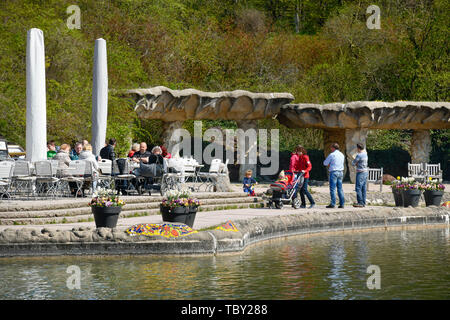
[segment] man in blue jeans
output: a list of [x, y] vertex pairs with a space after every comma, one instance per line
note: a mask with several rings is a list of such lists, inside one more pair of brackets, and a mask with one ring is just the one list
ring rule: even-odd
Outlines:
[[358, 153], [355, 159], [352, 161], [352, 165], [356, 167], [356, 180], [355, 189], [357, 197], [357, 203], [352, 206], [357, 207], [365, 207], [366, 201], [366, 190], [368, 174], [368, 157], [363, 145], [358, 143], [357, 146], [357, 151]]
[[326, 208], [334, 208], [336, 204], [336, 197], [335, 193], [337, 187], [337, 191], [339, 199], [339, 208], [344, 208], [345, 201], [344, 194], [342, 186], [344, 167], [345, 156], [339, 151], [339, 147], [338, 143], [333, 143], [330, 148], [331, 152], [325, 160], [323, 164], [328, 167], [329, 171], [329, 183], [331, 202]]

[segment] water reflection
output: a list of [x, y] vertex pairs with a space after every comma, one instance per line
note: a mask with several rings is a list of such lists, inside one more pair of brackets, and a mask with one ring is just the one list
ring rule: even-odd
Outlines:
[[[450, 252], [449, 228], [408, 229], [393, 231], [363, 232], [315, 235], [277, 240], [254, 246], [240, 254], [212, 256], [148, 256], [62, 257], [0, 259], [0, 299], [7, 299], [412, 299], [450, 299], [450, 274], [448, 266]], [[382, 290], [370, 290], [366, 288], [367, 268], [370, 264], [379, 265], [381, 272]], [[66, 286], [66, 280], [70, 275], [66, 271], [69, 265], [78, 265], [81, 271], [81, 290], [69, 290]]]

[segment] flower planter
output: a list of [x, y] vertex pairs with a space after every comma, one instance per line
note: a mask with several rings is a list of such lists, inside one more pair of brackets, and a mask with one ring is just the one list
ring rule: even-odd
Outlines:
[[[190, 208], [188, 207], [179, 207], [171, 208], [161, 206], [160, 211], [162, 215], [162, 220], [166, 222], [184, 223], [185, 224], [192, 228], [195, 220], [196, 214], [196, 209], [195, 212], [191, 212]], [[170, 210], [165, 210], [168, 209]]]
[[430, 206], [432, 205], [436, 206], [440, 206], [441, 201], [444, 193], [444, 191], [440, 190], [425, 190], [424, 193], [424, 195], [426, 206]]
[[122, 208], [121, 206], [102, 207], [98, 207], [92, 206], [91, 209], [94, 216], [95, 221], [96, 225], [97, 228], [104, 227], [111, 228], [115, 228]]
[[393, 196], [394, 196], [395, 206], [403, 206], [403, 202], [402, 193], [400, 190], [393, 189], [395, 190], [392, 190]]
[[412, 189], [408, 190], [403, 190], [402, 192], [403, 206], [406, 207], [410, 206], [414, 207], [418, 207], [420, 199], [421, 194], [421, 190], [415, 189]]

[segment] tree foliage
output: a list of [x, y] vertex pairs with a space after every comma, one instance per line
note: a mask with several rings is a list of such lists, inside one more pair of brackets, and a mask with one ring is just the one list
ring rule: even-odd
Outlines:
[[[242, 89], [257, 92], [291, 91], [297, 102], [327, 103], [360, 100], [420, 100], [447, 101], [449, 97], [449, 22], [447, 16], [450, 6], [446, 0], [381, 0], [376, 2], [381, 10], [381, 30], [366, 28], [366, 8], [372, 3], [368, 0], [280, 0], [118, 0], [114, 1], [78, 0], [77, 4], [81, 10], [81, 30], [69, 30], [66, 25], [68, 7], [74, 1], [64, 0], [5, 0], [0, 3], [0, 135], [19, 144], [25, 144], [26, 84], [25, 68], [26, 32], [34, 26], [44, 31], [46, 51], [48, 138], [60, 143], [90, 138], [93, 53], [95, 39], [102, 37], [107, 41], [109, 86], [112, 92], [130, 88], [164, 85], [174, 89], [195, 88], [208, 91], [216, 91]], [[151, 144], [160, 142], [160, 127], [153, 121], [137, 119], [130, 102], [110, 93], [107, 137], [118, 137], [121, 152], [125, 152], [131, 141], [145, 140]], [[299, 143], [314, 149], [322, 148], [322, 132], [313, 129], [292, 130], [279, 125], [277, 121], [265, 120], [259, 124], [267, 128], [279, 128], [283, 151]], [[368, 140], [374, 148], [405, 147], [409, 140], [408, 132], [372, 131]], [[432, 135], [434, 150], [442, 150], [447, 131]], [[205, 122], [205, 126], [231, 126], [228, 122]], [[188, 128], [193, 124], [188, 122], [184, 125]]]

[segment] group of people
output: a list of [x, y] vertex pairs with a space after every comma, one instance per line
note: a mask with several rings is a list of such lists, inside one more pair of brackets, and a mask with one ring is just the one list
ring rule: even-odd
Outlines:
[[70, 145], [65, 143], [60, 145], [61, 146], [56, 146], [55, 142], [56, 141], [52, 140], [47, 143], [47, 159], [58, 160], [60, 168], [69, 167], [70, 161], [75, 160], [86, 160], [92, 162], [94, 171], [97, 172], [98, 170], [98, 166], [97, 159], [92, 152], [92, 145], [86, 140], [79, 142], [75, 143], [73, 150]]
[[[116, 159], [115, 149], [116, 145], [116, 139], [111, 138], [100, 151], [99, 155], [95, 156], [92, 152], [92, 145], [86, 140], [82, 140], [82, 142], [75, 142], [73, 150], [69, 144], [64, 143], [57, 147], [54, 140], [49, 141], [47, 144], [47, 158], [50, 159], [59, 161], [62, 167], [69, 166], [69, 162], [73, 160], [87, 160], [92, 162], [95, 170], [98, 170], [98, 162], [102, 159], [107, 159], [113, 161]], [[164, 146], [155, 146], [150, 153], [147, 149], [147, 144], [144, 142], [139, 143], [134, 143], [128, 154], [128, 158], [135, 162], [152, 163], [162, 163], [162, 158], [171, 158], [171, 155]]]
[[[332, 143], [330, 147], [331, 152], [322, 164], [328, 168], [329, 174], [330, 204], [325, 208], [334, 208], [336, 205], [336, 189], [339, 199], [339, 204], [338, 208], [344, 208], [345, 200], [342, 184], [344, 176], [344, 170], [345, 156], [339, 149], [339, 143]], [[303, 183], [295, 193], [294, 198], [300, 193], [301, 203], [300, 208], [306, 208], [306, 197], [310, 204], [309, 208], [315, 207], [315, 202], [308, 189], [312, 165], [306, 150], [303, 146], [298, 145], [291, 155], [289, 169], [292, 172], [303, 174]], [[358, 143], [356, 146], [357, 150], [356, 158], [352, 161], [352, 165], [356, 167], [356, 182], [355, 189], [357, 197], [357, 202], [352, 205], [355, 207], [365, 207], [366, 203], [366, 196], [368, 172], [368, 158], [367, 153], [363, 145]], [[255, 196], [254, 185], [258, 183], [252, 176], [253, 172], [248, 170], [243, 181], [243, 191], [252, 196]], [[284, 175], [282, 170], [279, 177], [279, 181], [285, 179]]]
[[[82, 140], [82, 142], [76, 142], [72, 149], [69, 144], [64, 143], [57, 147], [54, 140], [47, 142], [47, 159], [58, 160], [58, 166], [62, 169], [62, 173], [66, 175], [70, 173], [69, 171], [64, 171], [64, 169], [69, 167], [70, 161], [77, 160], [86, 160], [92, 162], [92, 166], [94, 175], [99, 174], [98, 160], [107, 159], [112, 161], [116, 161], [116, 154], [115, 149], [117, 142], [115, 138], [111, 138], [100, 151], [99, 155], [97, 156], [92, 153], [92, 147], [87, 140]], [[136, 163], [148, 165], [154, 164], [162, 167], [164, 158], [171, 158], [171, 155], [164, 146], [156, 146], [152, 148], [151, 152], [147, 150], [147, 145], [144, 141], [140, 143], [134, 143], [131, 150], [128, 153], [127, 157]], [[134, 174], [139, 175], [138, 168], [136, 168]]]

